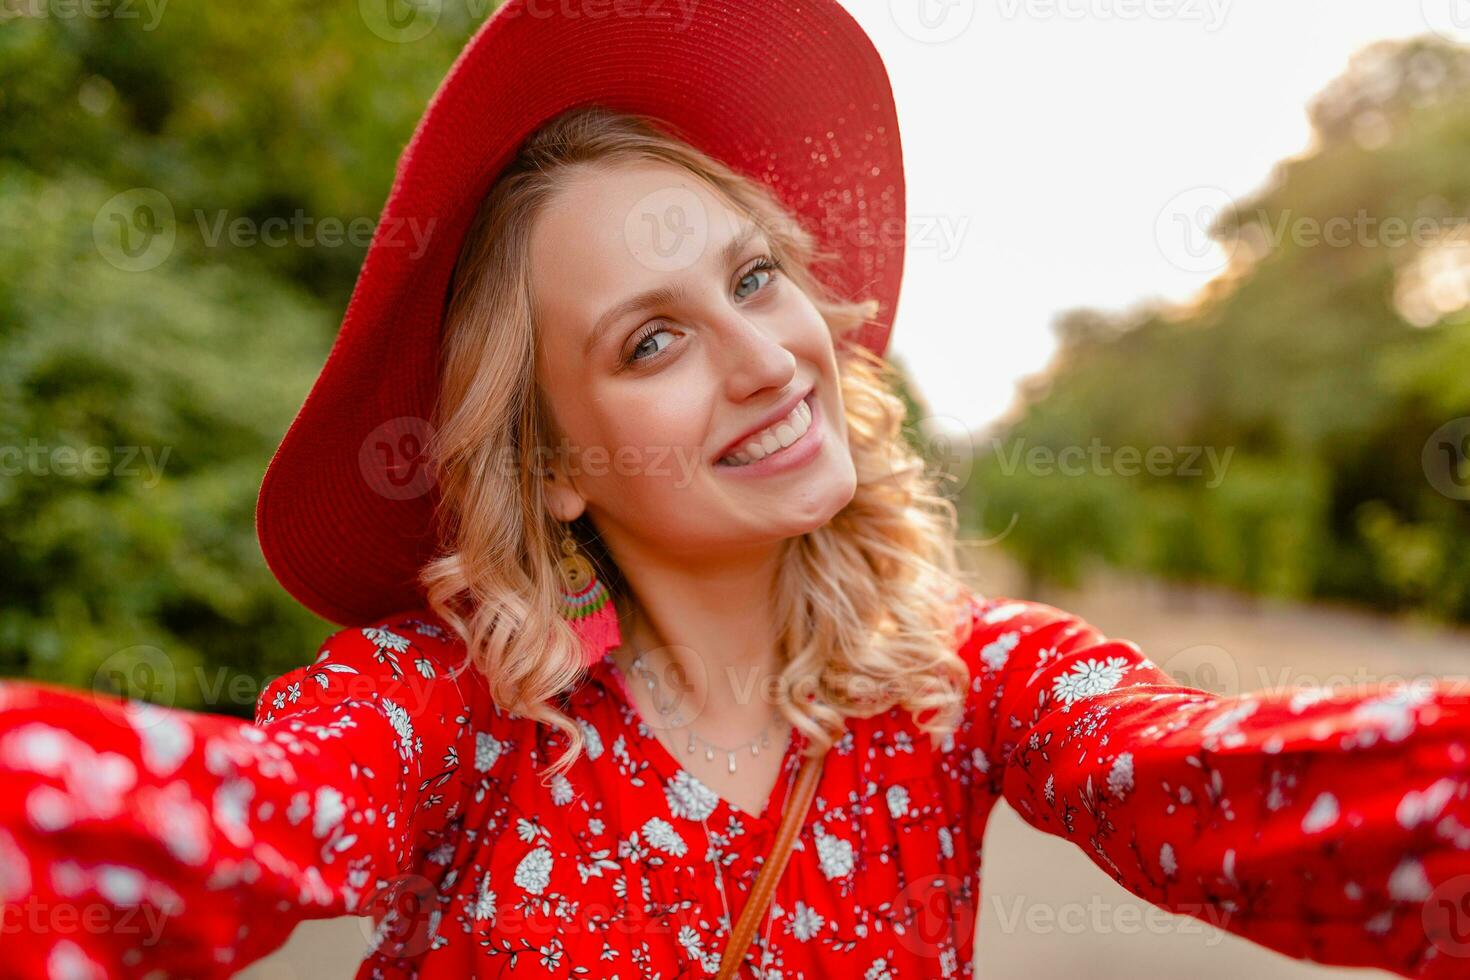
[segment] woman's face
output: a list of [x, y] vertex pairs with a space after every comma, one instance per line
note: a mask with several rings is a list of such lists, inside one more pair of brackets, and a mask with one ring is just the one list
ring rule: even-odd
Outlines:
[[831, 333], [809, 297], [781, 272], [768, 268], [772, 248], [764, 235], [698, 178], [672, 165], [647, 161], [583, 172], [556, 194], [534, 223], [530, 245], [531, 278], [539, 342], [537, 377], [561, 437], [552, 462], [559, 471], [551, 499], [562, 521], [577, 517], [585, 505], [604, 536], [662, 551], [709, 558], [716, 552], [759, 547], [818, 528], [851, 500], [856, 487]]

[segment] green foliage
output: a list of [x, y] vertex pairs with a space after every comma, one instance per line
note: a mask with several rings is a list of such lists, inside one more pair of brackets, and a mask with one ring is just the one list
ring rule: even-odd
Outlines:
[[1017, 513], [1017, 528], [1004, 542], [1037, 577], [1069, 581], [1088, 559], [1175, 578], [1206, 580], [1271, 595], [1343, 597], [1388, 608], [1420, 608], [1449, 619], [1470, 619], [1470, 502], [1434, 482], [1421, 455], [1432, 432], [1470, 413], [1470, 174], [1463, 165], [1470, 142], [1470, 52], [1436, 41], [1380, 44], [1363, 52], [1313, 105], [1317, 149], [1280, 167], [1270, 188], [1221, 217], [1212, 233], [1231, 253], [1231, 264], [1194, 306], [1181, 310], [1153, 308], [1117, 316], [1091, 310], [1072, 311], [1056, 324], [1061, 346], [1048, 372], [1027, 384], [1022, 407], [1002, 428], [997, 444], [1041, 446], [1060, 452], [1067, 446], [1202, 447], [1230, 460], [1219, 483], [1174, 472], [1126, 474], [1108, 468], [1071, 476], [1036, 473], [987, 461], [972, 488], [970, 507]]
[[[329, 627], [281, 591], [263, 563], [254, 534], [254, 499], [267, 462], [325, 357], [404, 145], [429, 97], [488, 6], [447, 4], [432, 32], [410, 43], [395, 43], [370, 29], [358, 4], [264, 0], [246, 7], [209, 4], [130, 6], [138, 17], [62, 15], [60, 5], [6, 20], [0, 34], [0, 452], [0, 581], [0, 672], [144, 695], [156, 700], [247, 716], [264, 681], [311, 658]], [[258, 229], [270, 218], [311, 228], [328, 219], [366, 232], [339, 242], [309, 232], [281, 245], [213, 233], [233, 221]], [[171, 244], [136, 272], [117, 248], [118, 227], [138, 220], [172, 234]], [[131, 205], [115, 216], [117, 195], [148, 193], [163, 205], [142, 215]]]

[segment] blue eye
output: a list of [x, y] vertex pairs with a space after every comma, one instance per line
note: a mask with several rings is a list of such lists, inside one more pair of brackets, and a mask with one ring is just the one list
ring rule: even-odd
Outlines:
[[762, 255], [740, 280], [740, 285], [757, 278], [759, 273], [767, 272], [767, 282], [774, 278], [775, 274], [780, 268], [780, 262]]
[[[651, 324], [638, 338], [628, 359], [631, 362], [649, 359], [639, 356], [639, 352], [656, 337], [661, 334], [672, 333], [668, 328]], [[662, 347], [657, 347], [652, 350], [651, 356], [656, 356], [668, 346], [666, 344]]]

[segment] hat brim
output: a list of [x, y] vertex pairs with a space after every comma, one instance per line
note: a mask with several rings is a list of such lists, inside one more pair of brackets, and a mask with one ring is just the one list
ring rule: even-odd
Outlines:
[[697, 4], [608, 2], [603, 17], [567, 5], [506, 0], [466, 45], [430, 102], [402, 156], [334, 345], [315, 384], [269, 464], [256, 505], [257, 533], [266, 562], [284, 588], [313, 612], [340, 625], [358, 625], [423, 603], [415, 576], [437, 550], [432, 477], [418, 461], [435, 403], [441, 323], [452, 269], [477, 206], [528, 134], [567, 109], [594, 103], [668, 122], [699, 149], [767, 185], [839, 260], [816, 271], [839, 297], [880, 301], [879, 316], [854, 339], [879, 354], [885, 351], [897, 302], [904, 255], [905, 187], [896, 112], [887, 73], [870, 39], [836, 0], [702, 0]]

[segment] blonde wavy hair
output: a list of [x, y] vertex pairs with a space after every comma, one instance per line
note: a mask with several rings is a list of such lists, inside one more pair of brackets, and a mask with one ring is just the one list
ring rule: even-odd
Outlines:
[[[834, 297], [810, 271], [818, 262], [835, 261], [765, 187], [713, 159], [649, 118], [586, 105], [553, 119], [530, 137], [480, 205], [454, 270], [442, 339], [439, 395], [430, 450], [441, 490], [438, 518], [444, 550], [419, 573], [430, 605], [460, 635], [500, 710], [534, 719], [563, 732], [568, 745], [547, 776], [570, 767], [585, 748], [582, 729], [566, 711], [564, 697], [584, 676], [580, 638], [562, 616], [558, 550], [563, 525], [549, 512], [541, 469], [554, 432], [534, 368], [537, 349], [528, 260], [532, 222], [573, 170], [627, 161], [663, 161], [696, 174], [766, 232], [785, 273], [812, 299], [837, 340], [877, 315], [878, 301], [846, 302]], [[848, 716], [867, 717], [901, 704], [937, 742], [957, 726], [970, 675], [955, 649], [965, 592], [956, 570], [954, 505], [937, 491], [923, 461], [902, 435], [906, 407], [887, 362], [856, 344], [838, 344], [839, 375], [857, 478], [856, 496], [824, 526], [785, 542], [772, 598], [780, 630], [780, 711], [821, 750], [840, 737]], [[623, 623], [633, 601], [590, 519], [585, 515], [570, 527], [612, 595]]]

